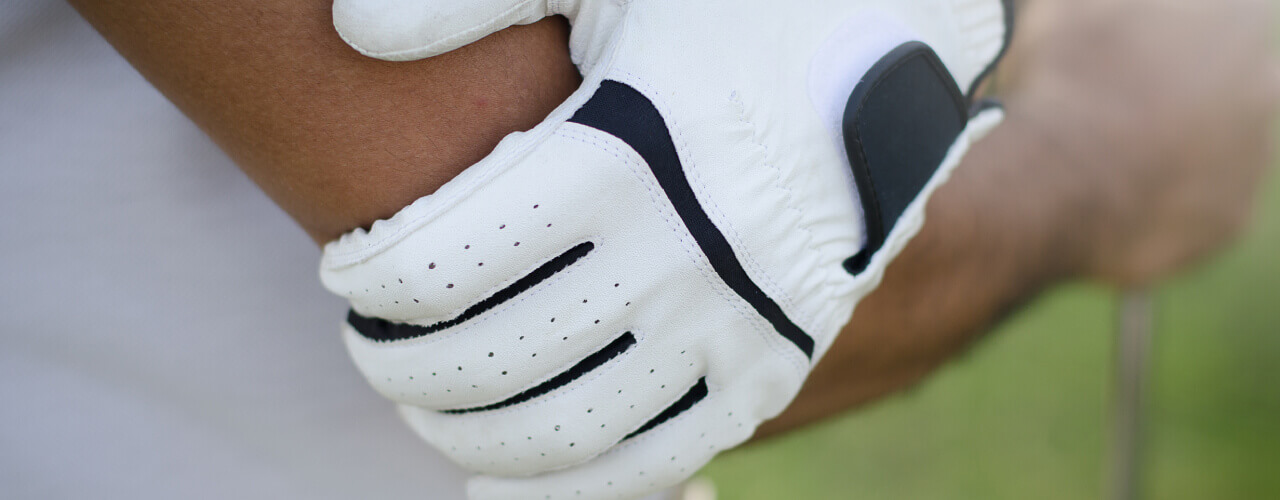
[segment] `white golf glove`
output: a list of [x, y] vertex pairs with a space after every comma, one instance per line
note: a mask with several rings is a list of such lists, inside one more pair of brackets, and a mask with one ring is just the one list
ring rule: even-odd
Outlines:
[[972, 105], [967, 96], [1007, 45], [1009, 10], [1000, 0], [818, 0], [788, 3], [760, 0], [337, 0], [334, 22], [346, 41], [369, 56], [397, 60], [431, 57], [509, 26], [560, 13], [572, 21], [571, 54], [586, 80], [580, 89], [534, 130], [507, 136], [488, 157], [391, 218], [327, 244], [320, 272], [326, 288], [349, 299], [353, 309], [342, 332], [353, 359], [376, 390], [397, 403], [405, 419], [419, 435], [459, 464], [480, 474], [468, 484], [475, 499], [633, 498], [680, 482], [722, 451], [744, 442], [761, 422], [782, 412], [850, 316], [857, 301], [876, 286], [885, 267], [922, 224], [924, 201], [948, 176], [972, 141], [999, 121], [1000, 111]]

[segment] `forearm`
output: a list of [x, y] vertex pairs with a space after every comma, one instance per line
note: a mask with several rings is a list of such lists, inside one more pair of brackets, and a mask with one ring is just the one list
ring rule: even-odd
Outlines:
[[[1045, 129], [1031, 104], [1012, 99], [1005, 122], [985, 139], [974, 146], [952, 178], [930, 201], [924, 228], [888, 268], [881, 286], [858, 305], [852, 320], [808, 379], [798, 398], [781, 417], [766, 423], [756, 435], [764, 438], [864, 404], [914, 384], [977, 339], [1006, 314], [1042, 290], [1076, 272], [1080, 255], [1078, 229], [1084, 220], [1072, 220], [1083, 198], [1081, 181], [1072, 179], [1071, 156], [1052, 140], [1054, 131]], [[1073, 127], [1072, 122], [1050, 122], [1049, 127]]]
[[411, 63], [387, 63], [364, 57], [344, 44], [333, 29], [329, 3], [292, 0], [189, 2], [174, 0], [140, 0], [120, 3], [71, 0], [72, 5], [141, 73], [211, 137], [279, 205], [319, 243], [391, 215], [414, 200], [429, 193], [487, 154], [505, 134], [533, 127], [576, 88], [580, 78], [568, 57], [565, 24], [559, 17], [507, 30], [444, 56]]

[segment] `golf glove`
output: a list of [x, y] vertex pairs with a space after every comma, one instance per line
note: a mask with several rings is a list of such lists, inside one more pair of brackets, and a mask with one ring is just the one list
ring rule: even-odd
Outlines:
[[679, 483], [721, 451], [746, 441], [761, 422], [780, 413], [889, 263], [922, 225], [926, 199], [948, 176], [972, 142], [1000, 121], [1000, 110], [972, 102], [971, 93], [1008, 44], [1009, 5], [999, 0], [818, 0], [792, 3], [758, 0], [337, 0], [334, 21], [345, 41], [369, 56], [390, 60], [418, 59], [447, 52], [509, 26], [561, 14], [571, 21], [570, 53], [585, 79], [582, 87], [533, 130], [507, 136], [485, 159], [392, 217], [326, 245], [320, 270], [324, 285], [352, 303], [342, 336], [358, 368], [377, 391], [394, 401], [415, 432], [458, 464], [479, 474], [468, 485], [473, 499], [631, 498]]

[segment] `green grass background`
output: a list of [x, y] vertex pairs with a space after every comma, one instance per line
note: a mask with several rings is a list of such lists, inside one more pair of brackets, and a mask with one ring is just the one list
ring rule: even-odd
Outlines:
[[[1092, 499], [1103, 498], [1117, 305], [1115, 292], [1088, 284], [1071, 284], [1052, 291], [1011, 318], [972, 351], [949, 364], [923, 385], [870, 407], [766, 443], [720, 456], [703, 473], [715, 483], [721, 500], [790, 499], [983, 499]], [[1164, 500], [1280, 499], [1280, 174], [1271, 171], [1251, 234], [1229, 252], [1159, 288], [1152, 379], [1147, 421], [1146, 469], [1142, 482], [1146, 498]]]

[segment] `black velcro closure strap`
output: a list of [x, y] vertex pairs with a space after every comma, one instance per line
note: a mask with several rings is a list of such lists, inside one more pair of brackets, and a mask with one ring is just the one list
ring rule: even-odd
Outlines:
[[955, 141], [965, 128], [968, 118], [967, 100], [939, 58], [928, 45], [918, 42], [908, 42], [891, 51], [871, 68], [850, 96], [843, 119], [843, 136], [864, 211], [867, 241], [862, 251], [845, 261], [844, 266], [849, 273], [856, 275], [865, 270], [874, 254], [880, 250], [910, 203], [914, 201], [933, 177]]

